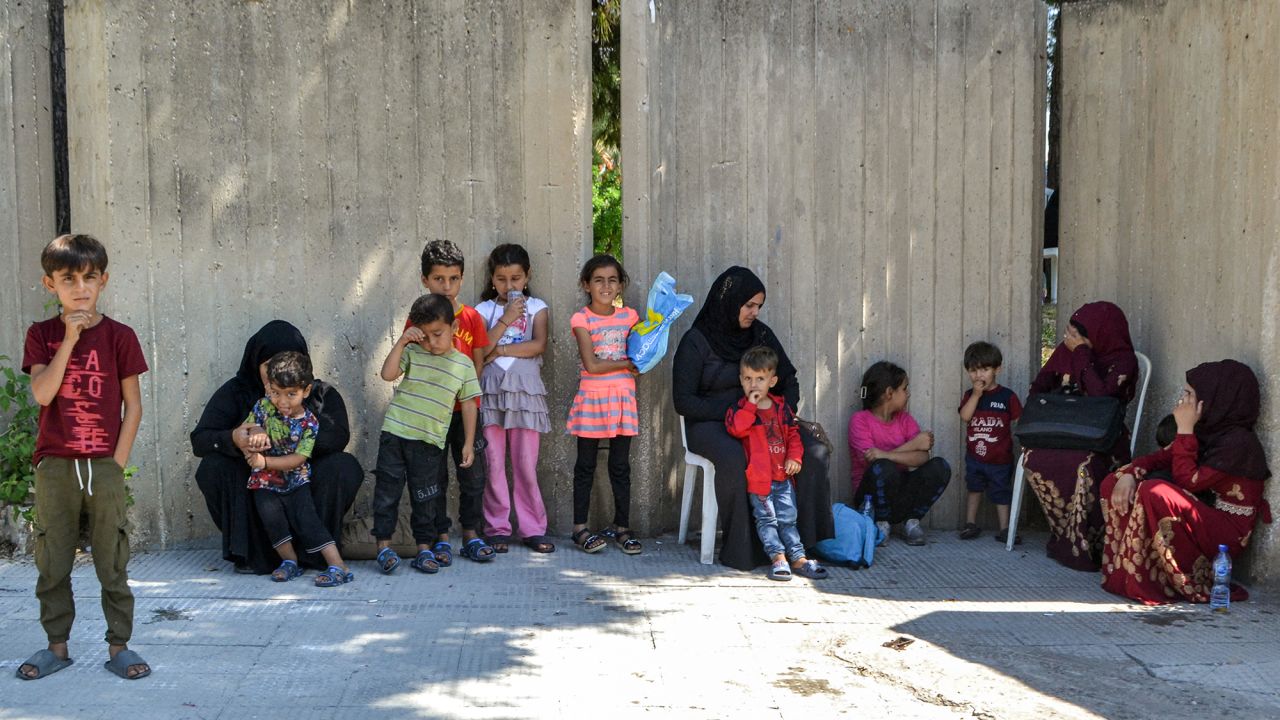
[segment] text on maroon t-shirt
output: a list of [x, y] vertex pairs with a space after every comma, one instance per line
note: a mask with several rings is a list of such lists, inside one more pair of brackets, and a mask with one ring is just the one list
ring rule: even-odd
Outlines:
[[[37, 465], [43, 457], [99, 458], [111, 456], [115, 451], [122, 422], [121, 380], [147, 371], [148, 367], [135, 333], [127, 326], [104, 316], [99, 324], [82, 332], [69, 359], [62, 383], [53, 401], [41, 409], [36, 447], [33, 462]], [[65, 325], [59, 316], [31, 325], [27, 332], [22, 369], [29, 374], [33, 366], [50, 364], [65, 336]]]

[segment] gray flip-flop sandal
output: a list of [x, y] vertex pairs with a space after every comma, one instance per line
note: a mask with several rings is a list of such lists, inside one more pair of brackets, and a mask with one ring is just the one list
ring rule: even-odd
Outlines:
[[[124, 649], [113, 658], [104, 663], [104, 667], [123, 679], [132, 680], [140, 679], [149, 675], [151, 671], [149, 664], [136, 652], [130, 649]], [[128, 674], [128, 668], [135, 665], [146, 665], [147, 669], [133, 677]]]
[[[41, 679], [73, 664], [74, 660], [70, 658], [64, 660], [57, 657], [51, 650], [43, 649], [31, 655], [16, 671], [16, 675], [23, 680], [30, 680]], [[37, 668], [37, 674], [34, 678], [22, 673], [22, 665], [29, 665]]]

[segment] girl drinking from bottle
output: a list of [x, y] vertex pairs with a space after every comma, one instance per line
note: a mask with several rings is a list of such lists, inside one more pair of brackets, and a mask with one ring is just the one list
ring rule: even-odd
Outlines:
[[[546, 536], [547, 518], [536, 472], [541, 435], [550, 429], [545, 387], [540, 372], [548, 335], [547, 304], [529, 293], [530, 261], [527, 251], [519, 244], [504, 244], [495, 248], [488, 258], [486, 287], [476, 308], [488, 327], [489, 344], [480, 381], [482, 390], [481, 421], [487, 446], [485, 452], [489, 474], [482, 502], [488, 540], [498, 553], [506, 553], [512, 538], [512, 505], [523, 544], [538, 553], [551, 553], [555, 548]], [[509, 489], [506, 468], [509, 449], [513, 482]]]

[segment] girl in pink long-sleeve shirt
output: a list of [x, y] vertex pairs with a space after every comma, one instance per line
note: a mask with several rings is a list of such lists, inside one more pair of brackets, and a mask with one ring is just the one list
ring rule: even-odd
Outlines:
[[943, 459], [928, 457], [934, 441], [932, 432], [922, 430], [907, 410], [910, 395], [908, 375], [904, 369], [886, 360], [874, 364], [864, 373], [861, 390], [863, 409], [853, 415], [849, 423], [848, 439], [853, 468], [852, 480], [855, 507], [860, 507], [866, 496], [871, 495], [875, 519], [886, 539], [891, 525], [903, 522], [903, 535], [909, 545], [925, 545], [924, 531], [919, 522], [945, 490], [951, 475], [950, 465]]

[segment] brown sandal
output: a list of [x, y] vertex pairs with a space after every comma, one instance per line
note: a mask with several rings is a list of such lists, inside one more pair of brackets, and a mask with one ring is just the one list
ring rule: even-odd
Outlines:
[[596, 553], [602, 550], [606, 547], [607, 541], [598, 534], [593, 533], [587, 529], [583, 528], [572, 534], [571, 539], [579, 548], [588, 553]]

